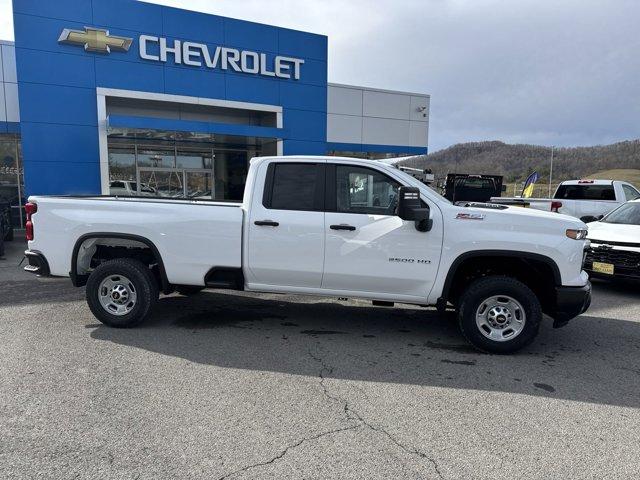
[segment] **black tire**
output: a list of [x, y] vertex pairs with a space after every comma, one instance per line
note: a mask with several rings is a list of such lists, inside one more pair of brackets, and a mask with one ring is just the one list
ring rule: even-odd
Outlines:
[[[88, 279], [86, 287], [86, 296], [87, 302], [92, 312], [97, 319], [106, 325], [116, 328], [131, 328], [137, 326], [149, 317], [159, 297], [159, 290], [157, 282], [150, 269], [140, 261], [126, 258], [121, 258], [108, 261], [101, 264], [92, 272]], [[116, 315], [108, 312], [101, 304], [99, 292], [101, 283], [110, 276], [115, 277], [122, 276], [128, 279], [136, 295], [136, 302], [128, 313], [121, 315]]]
[[[521, 349], [531, 343], [538, 333], [542, 317], [542, 309], [538, 299], [532, 290], [520, 281], [507, 277], [493, 276], [479, 279], [473, 282], [464, 292], [460, 298], [458, 306], [458, 325], [463, 335], [475, 348], [486, 353], [505, 354], [511, 353]], [[522, 329], [514, 338], [501, 341], [490, 339], [482, 333], [481, 328], [476, 322], [476, 313], [485, 300], [502, 295], [510, 297], [520, 304], [526, 316]], [[508, 327], [503, 330], [508, 333]]]
[[14, 229], [15, 228], [11, 227], [5, 238], [6, 241], [13, 241], [14, 239]]
[[177, 288], [176, 286], [176, 291], [180, 294], [186, 296], [196, 295], [205, 289], [205, 287], [199, 286], [178, 286]]

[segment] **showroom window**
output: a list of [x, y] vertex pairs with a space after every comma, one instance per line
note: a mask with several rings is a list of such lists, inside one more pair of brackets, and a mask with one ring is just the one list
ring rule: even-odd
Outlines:
[[174, 198], [187, 198], [226, 201], [242, 201], [250, 159], [257, 156], [277, 154], [277, 139], [148, 130], [111, 129], [108, 138], [110, 194], [122, 196], [150, 196]]
[[24, 175], [22, 157], [22, 149], [19, 135], [9, 134], [0, 134], [0, 199], [10, 203], [12, 212], [12, 222], [15, 227], [21, 228], [24, 224], [24, 215], [22, 210], [22, 206], [27, 201], [24, 197]]

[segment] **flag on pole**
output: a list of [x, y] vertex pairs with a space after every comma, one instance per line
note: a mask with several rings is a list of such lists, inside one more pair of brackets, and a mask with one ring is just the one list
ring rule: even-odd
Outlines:
[[536, 182], [540, 179], [540, 175], [536, 172], [533, 172], [527, 179], [524, 186], [522, 193], [522, 198], [528, 198], [532, 197], [534, 189]]

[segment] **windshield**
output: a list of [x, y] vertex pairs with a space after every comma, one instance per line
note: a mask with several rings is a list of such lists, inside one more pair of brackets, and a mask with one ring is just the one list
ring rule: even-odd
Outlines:
[[625, 203], [620, 207], [609, 214], [601, 221], [605, 223], [617, 224], [640, 225], [640, 202]]
[[399, 169], [394, 170], [394, 172], [401, 176], [407, 185], [417, 187], [423, 191], [426, 190], [435, 195], [439, 199], [450, 204], [451, 202], [443, 196], [436, 190], [420, 181], [411, 175]]

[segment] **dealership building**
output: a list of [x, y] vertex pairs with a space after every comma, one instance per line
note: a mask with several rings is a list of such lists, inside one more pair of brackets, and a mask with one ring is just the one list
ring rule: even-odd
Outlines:
[[[259, 155], [344, 155], [375, 159], [427, 153], [430, 99], [428, 95], [329, 83], [327, 74], [328, 40], [326, 36], [130, 0], [13, 0], [15, 42], [0, 41], [0, 196], [13, 202], [17, 223], [23, 198], [33, 194], [107, 194], [111, 192], [228, 200], [241, 200], [250, 158]], [[380, 64], [371, 64], [370, 74], [374, 79]]]

